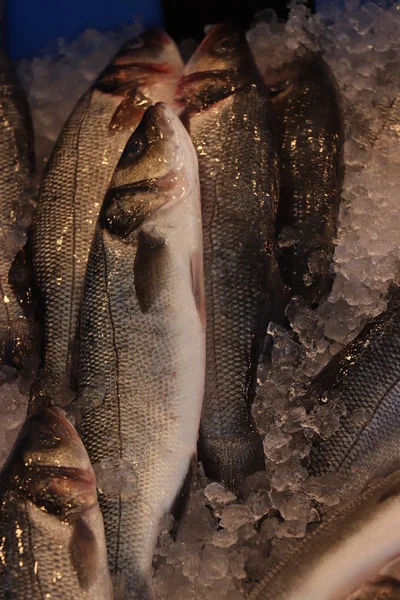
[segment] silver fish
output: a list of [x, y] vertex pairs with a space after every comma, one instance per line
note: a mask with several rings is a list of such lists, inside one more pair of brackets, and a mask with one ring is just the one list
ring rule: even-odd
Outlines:
[[262, 444], [251, 415], [251, 404], [255, 394], [256, 372], [261, 348], [269, 321], [282, 322], [282, 289], [274, 250], [275, 222], [279, 181], [277, 164], [268, 117], [269, 108], [261, 80], [244, 35], [229, 25], [218, 25], [210, 31], [186, 66], [177, 88], [177, 99], [183, 102], [189, 116], [191, 138], [198, 153], [202, 202], [207, 324], [207, 376], [200, 435], [199, 454], [207, 475], [220, 480], [237, 492], [241, 489], [244, 479], [253, 472], [264, 468], [264, 456]]
[[86, 452], [76, 432], [60, 409], [46, 409], [26, 422], [14, 451], [0, 478], [0, 600], [42, 600], [47, 597], [56, 600], [113, 600], [111, 582], [108, 570], [103, 522], [96, 495], [96, 480]]
[[110, 568], [117, 598], [143, 599], [152, 597], [150, 577], [152, 560], [161, 518], [170, 508], [184, 480], [191, 458], [195, 454], [204, 386], [205, 358], [205, 320], [200, 197], [196, 154], [188, 134], [178, 117], [165, 104], [159, 103], [148, 109], [139, 127], [130, 139], [114, 174], [100, 217], [89, 259], [84, 298], [81, 335], [80, 393], [74, 410], [82, 412], [79, 430], [96, 472], [102, 512], [104, 517]]
[[400, 468], [400, 311], [396, 301], [389, 309], [368, 323], [357, 338], [332, 359], [316, 378], [309, 393], [311, 397], [316, 396], [329, 404], [330, 398], [340, 404], [345, 412], [340, 418], [339, 429], [327, 439], [315, 439], [310, 455], [309, 473], [315, 476], [334, 473], [343, 479], [343, 485], [361, 489], [371, 477], [384, 476]]
[[249, 600], [344, 600], [362, 585], [371, 580], [389, 563], [400, 556], [400, 470], [375, 483], [351, 504], [347, 505], [325, 522], [283, 563], [277, 565], [255, 588], [249, 595]]
[[44, 312], [45, 338], [44, 357], [42, 373], [33, 395], [32, 410], [55, 401], [59, 405], [66, 405], [72, 399], [76, 386], [77, 353], [79, 345], [77, 338], [79, 311], [81, 305], [87, 262], [99, 212], [113, 173], [130, 135], [136, 128], [147, 106], [158, 100], [172, 101], [175, 84], [183, 65], [177, 48], [171, 39], [161, 30], [151, 30], [127, 43], [76, 106], [64, 127], [51, 157], [39, 195], [39, 203], [33, 234], [33, 260], [36, 279]]
[[34, 205], [32, 201], [34, 172], [33, 132], [28, 103], [17, 79], [13, 67], [4, 50], [0, 48], [0, 151], [1, 155], [0, 182], [1, 207], [0, 222], [0, 361], [20, 366], [26, 355], [30, 353], [32, 344], [30, 326], [21, 304], [18, 292], [10, 279], [10, 270], [17, 255], [23, 248], [27, 239], [26, 231], [32, 218]]

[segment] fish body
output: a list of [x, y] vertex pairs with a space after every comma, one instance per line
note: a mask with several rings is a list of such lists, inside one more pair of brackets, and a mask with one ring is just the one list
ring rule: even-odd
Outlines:
[[178, 50], [172, 40], [161, 30], [152, 30], [127, 42], [91, 88], [78, 103], [64, 126], [49, 162], [39, 196], [39, 202], [33, 234], [33, 259], [36, 281], [44, 314], [45, 345], [42, 373], [33, 397], [32, 410], [53, 401], [65, 405], [71, 400], [76, 389], [76, 376], [78, 349], [77, 331], [87, 262], [99, 212], [117, 163], [131, 134], [136, 128], [147, 106], [158, 100], [172, 100], [175, 83], [183, 66]]
[[244, 36], [229, 25], [218, 25], [211, 30], [188, 63], [178, 85], [177, 95], [188, 113], [191, 137], [198, 154], [202, 204], [207, 326], [207, 349], [206, 384], [200, 435], [200, 457], [208, 476], [223, 481], [229, 488], [239, 491], [245, 477], [264, 468], [263, 448], [251, 415], [259, 353], [269, 320], [281, 321], [281, 286], [274, 250], [274, 235], [278, 188], [278, 169], [268, 119], [269, 108], [260, 78]]
[[28, 103], [14, 71], [13, 65], [6, 55], [3, 49], [0, 49], [0, 150], [2, 158], [0, 173], [1, 215], [0, 216], [0, 360], [20, 367], [24, 357], [31, 349], [31, 335], [30, 326], [20, 301], [18, 293], [10, 279], [10, 270], [17, 255], [23, 248], [27, 239], [26, 231], [32, 218], [33, 206], [31, 200], [34, 172], [33, 133]]
[[274, 112], [279, 152], [280, 184], [280, 197], [277, 217], [278, 259], [283, 281], [291, 290], [293, 295], [303, 295], [312, 306], [318, 304], [330, 291], [333, 280], [332, 262], [339, 210], [340, 196], [343, 178], [342, 156], [343, 136], [338, 91], [329, 67], [317, 53], [308, 52], [305, 56], [293, 60], [279, 69], [266, 69], [264, 79], [272, 97], [271, 103]]
[[400, 556], [400, 472], [397, 471], [385, 479], [375, 483], [354, 502], [340, 510], [307, 538], [295, 552], [291, 554], [285, 562], [277, 565], [254, 589], [249, 596], [249, 600], [330, 600], [345, 600], [362, 585], [371, 580], [389, 563]]
[[309, 393], [321, 397], [327, 403], [333, 397], [345, 411], [340, 418], [339, 429], [326, 440], [322, 439], [315, 441], [311, 450], [309, 470], [311, 475], [322, 475], [334, 472], [343, 477], [344, 483], [349, 483], [352, 487], [364, 485], [370, 478], [387, 475], [400, 467], [400, 441], [399, 437], [400, 417], [400, 312], [398, 306], [393, 306], [367, 324], [357, 338], [341, 351], [319, 374], [315, 380]]
[[27, 421], [9, 461], [0, 477], [0, 600], [41, 600], [48, 597], [57, 600], [113, 600], [111, 582], [108, 570], [103, 522], [96, 495], [96, 480], [86, 452], [75, 430], [59, 409], [46, 409]]
[[75, 407], [80, 413], [79, 431], [97, 474], [101, 508], [104, 517], [110, 569], [113, 577], [116, 598], [142, 599], [153, 598], [150, 579], [152, 560], [162, 515], [169, 510], [184, 480], [196, 447], [204, 385], [205, 359], [205, 323], [200, 200], [196, 152], [181, 121], [165, 104], [160, 103], [148, 109], [139, 127], [130, 139], [114, 174], [100, 217], [89, 259], [81, 326], [80, 392]]

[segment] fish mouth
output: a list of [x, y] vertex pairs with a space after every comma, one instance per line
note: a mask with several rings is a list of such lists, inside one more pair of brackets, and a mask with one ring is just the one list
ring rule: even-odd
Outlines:
[[37, 422], [42, 423], [51, 431], [54, 436], [62, 442], [73, 440], [81, 445], [81, 441], [75, 429], [67, 418], [64, 412], [60, 408], [54, 407], [48, 407], [35, 415], [28, 421], [27, 425]]
[[177, 119], [171, 109], [164, 102], [159, 102], [154, 105], [152, 105], [148, 108], [144, 117], [149, 123], [154, 124], [160, 132], [160, 137], [166, 140], [170, 139], [174, 134], [174, 129], [172, 124], [175, 118]]

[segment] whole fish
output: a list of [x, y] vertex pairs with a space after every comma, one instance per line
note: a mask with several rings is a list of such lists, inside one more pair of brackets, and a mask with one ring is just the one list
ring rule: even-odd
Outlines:
[[389, 563], [400, 556], [400, 470], [382, 480], [378, 481], [352, 503], [341, 510], [324, 523], [289, 556], [286, 561], [276, 566], [254, 589], [249, 596], [249, 600], [346, 600], [350, 594], [372, 579]]
[[113, 600], [111, 582], [107, 566], [107, 559], [103, 523], [96, 495], [96, 480], [86, 452], [76, 432], [60, 409], [46, 409], [28, 420], [24, 426], [16, 446], [7, 465], [0, 476], [0, 600], [40, 600], [47, 598], [58, 600]]
[[400, 307], [393, 304], [390, 308], [367, 324], [357, 338], [341, 351], [317, 376], [309, 393], [318, 397], [329, 404], [330, 399], [337, 400], [346, 412], [340, 417], [339, 429], [329, 438], [316, 440], [311, 450], [309, 472], [313, 475], [336, 473], [343, 477], [344, 483], [350, 483], [352, 487], [364, 485], [373, 476], [384, 476], [400, 467]]
[[[10, 271], [14, 261], [26, 242], [27, 238], [26, 231], [33, 215], [33, 205], [32, 201], [34, 169], [33, 132], [28, 103], [14, 71], [12, 63], [8, 58], [2, 45], [2, 38], [0, 50], [0, 151], [1, 155], [0, 182], [1, 207], [0, 220], [0, 362], [22, 366], [25, 356], [30, 353], [32, 344], [30, 326], [23, 309], [19, 293], [10, 277]], [[5, 28], [4, 22], [5, 1], [0, 6], [1, 23], [0, 28]]]
[[147, 106], [158, 100], [172, 101], [175, 85], [183, 66], [178, 50], [172, 40], [162, 30], [152, 30], [126, 43], [110, 64], [76, 106], [61, 133], [49, 163], [40, 192], [38, 209], [33, 235], [33, 257], [36, 279], [44, 311], [45, 337], [44, 359], [41, 379], [36, 387], [32, 408], [55, 401], [60, 405], [68, 404], [76, 387], [76, 371], [79, 344], [77, 339], [79, 312], [81, 304], [88, 257], [99, 212], [114, 171], [130, 135], [136, 128]]
[[302, 295], [314, 306], [330, 292], [333, 280], [332, 260], [334, 248], [343, 176], [342, 159], [343, 136], [338, 93], [331, 71], [319, 54], [307, 51], [305, 55], [288, 62], [281, 69], [267, 68], [264, 73], [264, 79], [272, 97], [272, 107], [275, 115], [279, 152], [280, 180], [280, 196], [277, 220], [277, 230], [279, 251], [278, 260], [283, 280], [295, 295]]
[[280, 308], [281, 285], [274, 253], [274, 237], [278, 184], [278, 170], [268, 119], [269, 108], [258, 72], [244, 36], [230, 25], [218, 25], [210, 31], [188, 63], [178, 84], [177, 98], [186, 108], [189, 116], [191, 137], [198, 154], [202, 203], [207, 326], [207, 371], [199, 450], [207, 476], [221, 480], [235, 491], [239, 490], [245, 477], [264, 468], [263, 448], [251, 415], [251, 404], [253, 399], [260, 348], [270, 319], [279, 322], [282, 318]]
[[205, 320], [200, 197], [196, 154], [187, 132], [178, 117], [165, 104], [159, 103], [147, 110], [139, 127], [130, 139], [115, 172], [103, 206], [89, 258], [82, 317], [81, 341], [80, 392], [75, 409], [81, 416], [79, 430], [97, 474], [101, 508], [104, 517], [110, 569], [113, 577], [116, 597], [142, 600], [153, 597], [150, 582], [152, 558], [158, 535], [160, 519], [170, 508], [183, 482], [196, 447], [204, 386], [205, 360]]

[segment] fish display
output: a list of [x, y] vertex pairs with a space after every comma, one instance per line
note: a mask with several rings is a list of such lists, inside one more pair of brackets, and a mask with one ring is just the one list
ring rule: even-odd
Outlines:
[[400, 472], [396, 471], [386, 478], [377, 481], [352, 503], [341, 510], [324, 523], [291, 554], [285, 562], [277, 565], [254, 589], [248, 596], [249, 600], [346, 600], [348, 596], [366, 582], [372, 579], [389, 563], [400, 556], [400, 538], [398, 534], [400, 525]]
[[255, 376], [262, 343], [269, 321], [281, 322], [281, 285], [274, 250], [274, 236], [278, 191], [278, 169], [268, 117], [269, 107], [259, 75], [244, 35], [229, 25], [218, 25], [211, 30], [189, 61], [178, 84], [177, 98], [188, 114], [190, 134], [198, 155], [202, 203], [205, 281], [207, 322], [206, 383], [200, 434], [199, 455], [208, 476], [219, 480], [235, 491], [239, 491], [246, 476], [265, 467], [263, 449], [251, 415], [251, 405], [255, 390]]
[[40, 600], [44, 598], [84, 600], [113, 600], [111, 582], [108, 570], [103, 521], [97, 500], [95, 476], [87, 454], [75, 430], [60, 409], [46, 409], [27, 420], [12, 455], [0, 476], [0, 600]]
[[327, 439], [316, 440], [311, 448], [309, 471], [312, 476], [333, 473], [343, 476], [344, 481], [349, 480], [352, 486], [362, 486], [371, 478], [388, 474], [400, 468], [400, 440], [399, 436], [400, 418], [400, 312], [396, 300], [387, 310], [367, 324], [357, 338], [332, 359], [316, 378], [309, 393], [321, 398], [326, 402], [331, 398], [339, 402], [345, 411], [340, 418], [339, 429]]
[[67, 405], [74, 396], [77, 386], [77, 369], [79, 345], [77, 333], [87, 262], [99, 212], [111, 178], [130, 135], [136, 128], [147, 106], [159, 100], [172, 102], [175, 85], [183, 66], [178, 50], [172, 40], [162, 30], [150, 30], [142, 35], [127, 42], [91, 88], [78, 103], [62, 130], [48, 165], [40, 191], [38, 207], [33, 234], [33, 259], [36, 281], [44, 314], [44, 357], [41, 375], [33, 394], [31, 411], [55, 401], [59, 405]]
[[[0, 194], [2, 198], [0, 220], [0, 361], [21, 367], [27, 354], [32, 351], [31, 327], [24, 310], [19, 291], [15, 286], [10, 274], [14, 260], [24, 247], [27, 240], [27, 229], [31, 221], [34, 207], [33, 198], [34, 170], [33, 132], [29, 108], [25, 95], [17, 79], [14, 68], [5, 51], [0, 43], [0, 150], [2, 158], [0, 173]], [[0, 27], [3, 27], [4, 11], [5, 7], [3, 2], [0, 13], [1, 18]]]
[[263, 73], [265, 82], [271, 94], [279, 152], [280, 184], [280, 195], [277, 219], [278, 260], [283, 281], [290, 289], [293, 295], [303, 295], [313, 307], [330, 292], [334, 276], [332, 265], [343, 175], [343, 138], [338, 91], [329, 68], [318, 53], [308, 51], [277, 68], [270, 67]]
[[81, 327], [82, 342], [79, 377], [79, 396], [73, 408], [78, 412], [79, 430], [97, 475], [100, 504], [104, 518], [109, 561], [116, 598], [151, 598], [151, 566], [161, 518], [170, 508], [184, 480], [196, 448], [204, 385], [205, 361], [205, 320], [200, 197], [196, 154], [186, 129], [171, 109], [161, 102], [147, 110], [138, 128], [129, 140], [115, 172], [103, 205], [90, 254], [86, 279]]

